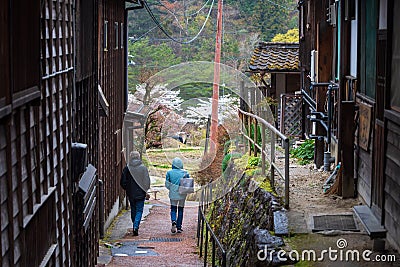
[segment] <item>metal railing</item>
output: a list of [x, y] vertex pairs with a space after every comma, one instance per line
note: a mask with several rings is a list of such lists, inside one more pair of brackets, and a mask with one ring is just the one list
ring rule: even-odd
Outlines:
[[[206, 218], [205, 214], [205, 210], [209, 207], [210, 200], [212, 199], [212, 184], [210, 183], [202, 188], [200, 198], [198, 213], [198, 223], [197, 234], [198, 242], [197, 244], [200, 250], [200, 257], [204, 257], [204, 267], [206, 267], [209, 254], [208, 248], [209, 246], [209, 239], [211, 242], [211, 266], [218, 266], [225, 267], [226, 265], [226, 252], [222, 244], [217, 237]], [[219, 264], [217, 265], [216, 262], [218, 256]], [[216, 250], [218, 248], [219, 252], [218, 254]]]
[[[271, 187], [275, 189], [275, 171], [284, 181], [285, 208], [289, 208], [289, 138], [283, 134], [271, 124], [264, 119], [254, 114], [238, 109], [239, 115], [242, 119], [242, 123], [243, 125], [241, 134], [242, 134], [244, 138], [248, 140], [249, 144], [249, 153], [251, 153], [251, 144], [254, 148], [254, 154], [257, 155], [257, 150], [259, 150], [261, 154], [262, 174], [265, 175], [266, 171], [266, 161], [268, 161], [270, 165], [270, 179]], [[284, 167], [279, 167], [276, 161], [276, 151], [275, 147], [277, 143], [277, 137], [281, 138], [284, 150]], [[258, 143], [258, 127], [259, 123], [261, 127], [261, 147]], [[267, 151], [267, 144], [266, 132], [268, 129], [270, 146], [269, 151]], [[251, 130], [252, 124], [254, 130], [252, 135]], [[247, 126], [247, 133], [243, 128], [246, 129]]]

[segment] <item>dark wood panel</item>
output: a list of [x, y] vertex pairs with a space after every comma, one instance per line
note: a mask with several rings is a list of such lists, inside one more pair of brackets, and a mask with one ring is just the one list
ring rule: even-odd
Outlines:
[[360, 151], [358, 157], [359, 162], [358, 171], [358, 178], [364, 180], [369, 184], [371, 184], [372, 166], [372, 159], [371, 154], [360, 149]]
[[341, 122], [341, 126], [342, 146], [342, 153], [341, 157], [342, 161], [342, 196], [346, 198], [353, 197], [355, 193], [354, 172], [354, 149], [353, 151], [354, 143], [354, 124], [353, 120], [355, 111], [354, 108], [354, 104], [351, 102], [341, 102], [341, 111], [345, 113], [347, 118], [343, 117]]
[[400, 239], [400, 224], [396, 223], [396, 222], [391, 215], [391, 214], [385, 211], [385, 227], [388, 231], [390, 233], [390, 237], [394, 240], [392, 241], [398, 242]]
[[374, 150], [374, 162], [375, 164], [374, 169], [374, 173], [372, 181], [372, 185], [373, 189], [372, 194], [373, 204], [377, 205], [381, 209], [383, 208], [384, 180], [384, 168], [385, 148], [384, 141], [385, 143], [384, 136], [384, 129], [383, 122], [376, 120], [375, 127]]
[[400, 148], [400, 137], [397, 133], [392, 131], [393, 130], [389, 130], [387, 136], [387, 142], [397, 148]]
[[[124, 87], [123, 79], [124, 77], [123, 73], [124, 59], [122, 49], [114, 49], [115, 45], [115, 35], [114, 22], [124, 22], [124, 8], [123, 3], [114, 1], [104, 0], [102, 4], [103, 6], [102, 12], [103, 16], [102, 23], [107, 20], [109, 24], [108, 41], [109, 47], [108, 51], [102, 51], [100, 57], [101, 67], [100, 65], [101, 80], [100, 85], [102, 86], [105, 97], [110, 104], [110, 111], [109, 116], [101, 120], [101, 157], [99, 169], [99, 177], [104, 181], [105, 199], [105, 213], [106, 219], [119, 197], [120, 202], [123, 196], [123, 192], [118, 183], [117, 179], [113, 177], [119, 177], [122, 170], [122, 164], [114, 165], [119, 162], [116, 149], [117, 139], [123, 136], [114, 134], [118, 129], [122, 129], [124, 106], [124, 92], [120, 89]], [[101, 23], [98, 28], [103, 29], [103, 25]], [[109, 166], [115, 166], [115, 168], [109, 168]]]
[[[400, 190], [400, 186], [397, 181], [394, 180], [394, 179], [387, 176], [386, 178], [385, 187], [385, 196], [387, 197], [391, 197], [394, 202], [396, 202], [400, 210], [400, 193], [399, 195]], [[399, 215], [400, 217], [400, 214]]]
[[[10, 75], [9, 52], [9, 9], [9, 5], [10, 1], [0, 1], [0, 61], [0, 79], [1, 83], [0, 92], [0, 99], [5, 99], [2, 104], [0, 100], [0, 108], [6, 104], [10, 99]], [[5, 100], [8, 99], [8, 101]]]
[[95, 62], [96, 64], [95, 58], [97, 55], [94, 49], [97, 44], [97, 40], [95, 37], [95, 29], [97, 21], [95, 18], [96, 11], [95, 6], [95, 0], [80, 0], [76, 2], [77, 12], [76, 28], [77, 50], [77, 81], [80, 81], [94, 74], [92, 72], [97, 70], [94, 66]]
[[40, 70], [38, 67], [40, 60], [40, 1], [38, 0], [29, 1], [19, 0], [13, 0], [11, 8], [12, 20], [12, 35], [11, 40], [12, 44], [11, 48], [12, 52], [12, 68], [13, 88], [13, 92], [17, 92], [23, 90], [36, 86], [39, 86], [40, 74]]
[[399, 158], [400, 153], [400, 149], [396, 147], [389, 143], [387, 143], [387, 147], [386, 154], [387, 158], [391, 160], [398, 166], [400, 166], [400, 156]]
[[363, 180], [358, 179], [357, 190], [359, 195], [360, 195], [367, 205], [370, 205], [371, 203], [371, 188], [369, 183], [367, 183]]

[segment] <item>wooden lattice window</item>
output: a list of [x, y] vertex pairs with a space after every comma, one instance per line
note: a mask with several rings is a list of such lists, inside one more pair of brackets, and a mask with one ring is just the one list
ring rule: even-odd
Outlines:
[[284, 134], [288, 136], [297, 137], [302, 137], [302, 95], [283, 94], [281, 95], [280, 118], [280, 131]]

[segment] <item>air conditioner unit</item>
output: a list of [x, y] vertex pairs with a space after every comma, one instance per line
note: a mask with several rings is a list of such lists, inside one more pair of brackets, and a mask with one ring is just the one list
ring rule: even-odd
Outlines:
[[311, 72], [310, 74], [311, 82], [318, 82], [318, 51], [314, 50], [312, 50], [311, 53]]

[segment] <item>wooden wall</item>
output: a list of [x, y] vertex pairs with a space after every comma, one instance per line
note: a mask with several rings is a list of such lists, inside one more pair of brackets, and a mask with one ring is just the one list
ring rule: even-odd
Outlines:
[[[372, 203], [371, 195], [372, 197], [372, 184], [373, 162], [373, 132], [372, 128], [373, 126], [372, 122], [373, 114], [373, 110], [372, 108], [370, 124], [371, 129], [369, 133], [369, 143], [367, 149], [360, 147], [361, 140], [360, 131], [360, 121], [358, 120], [357, 124], [358, 126], [356, 132], [355, 145], [356, 143], [355, 160], [355, 174], [357, 181], [357, 191], [366, 204], [370, 206]], [[365, 103], [368, 105], [373, 106], [375, 103], [370, 101], [366, 102], [359, 99], [361, 98], [357, 98], [358, 105]], [[359, 112], [358, 117], [361, 116]]]
[[397, 246], [400, 247], [400, 186], [400, 180], [399, 176], [400, 170], [400, 123], [399, 115], [397, 121], [388, 121], [387, 126], [387, 141], [386, 160], [385, 175], [386, 179], [385, 184], [385, 197], [384, 204], [385, 214], [384, 212], [385, 220], [385, 226], [396, 243]]
[[7, 82], [1, 85], [1, 91], [6, 93], [5, 102], [0, 103], [0, 109], [11, 107], [0, 115], [0, 226], [1, 231], [0, 266], [37, 266], [41, 263], [47, 266], [72, 265], [69, 252], [72, 248], [72, 225], [70, 185], [68, 177], [69, 167], [68, 159], [71, 141], [71, 126], [73, 70], [73, 12], [72, 2], [59, 0], [33, 1], [6, 1], [2, 0], [0, 6], [5, 17], [1, 28], [3, 37], [5, 30], [10, 39], [0, 39], [2, 53], [12, 55], [13, 59], [9, 64], [2, 62], [2, 70], [7, 70]]
[[[120, 202], [122, 201], [123, 191], [119, 184], [119, 180], [122, 172], [122, 168], [124, 163], [122, 159], [122, 129], [124, 110], [125, 97], [124, 88], [124, 50], [122, 40], [124, 17], [124, 1], [102, 0], [99, 12], [101, 15], [99, 19], [99, 28], [101, 43], [103, 47], [99, 49], [99, 66], [100, 84], [107, 100], [110, 105], [108, 117], [101, 118], [100, 125], [100, 155], [99, 178], [104, 181], [105, 197], [105, 216], [107, 218], [119, 198]], [[108, 21], [107, 34], [105, 32], [105, 21]], [[103, 46], [107, 42], [107, 47]], [[107, 36], [107, 40], [103, 39]]]

